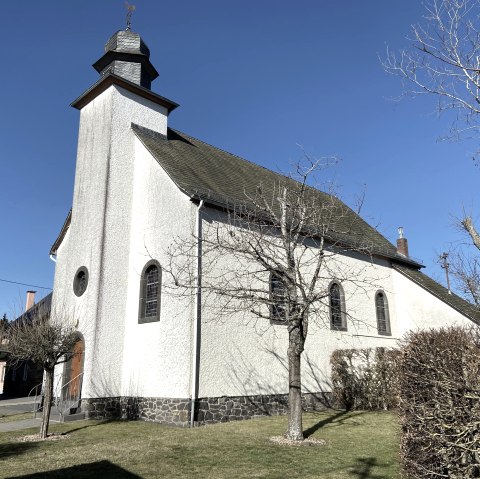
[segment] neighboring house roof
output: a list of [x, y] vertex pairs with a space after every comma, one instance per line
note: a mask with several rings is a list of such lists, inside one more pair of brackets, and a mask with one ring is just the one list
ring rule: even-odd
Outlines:
[[36, 313], [40, 310], [43, 312], [50, 312], [51, 310], [52, 298], [53, 292], [51, 292], [35, 304], [25, 312], [13, 321], [14, 322], [25, 320], [29, 320], [33, 318]]
[[449, 292], [448, 289], [420, 271], [398, 264], [394, 264], [393, 268], [447, 304], [476, 323], [480, 325], [480, 310], [469, 302], [453, 293]]
[[[42, 312], [50, 312], [51, 310], [52, 299], [53, 291], [43, 298], [37, 303], [36, 303], [24, 313], [12, 321], [10, 324], [20, 321], [28, 320], [32, 319], [37, 312], [42, 308]], [[8, 352], [2, 349], [2, 344], [0, 341], [0, 359], [3, 360], [8, 356]]]
[[[132, 123], [132, 128], [138, 138], [180, 189], [193, 199], [203, 200], [208, 203], [224, 207], [248, 203], [247, 198], [258, 196], [258, 186], [262, 186], [262, 195], [267, 198], [273, 197], [274, 189], [282, 185], [298, 188], [298, 183], [291, 179], [212, 146], [178, 131], [169, 128], [166, 136]], [[397, 248], [336, 197], [309, 186], [308, 193], [311, 204], [327, 206], [331, 230], [327, 234], [330, 240], [348, 245], [356, 249], [375, 254], [420, 268], [420, 263], [397, 253]]]

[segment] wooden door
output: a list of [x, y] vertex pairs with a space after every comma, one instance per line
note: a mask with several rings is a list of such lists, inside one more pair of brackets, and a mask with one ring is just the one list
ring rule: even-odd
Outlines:
[[83, 366], [84, 356], [84, 341], [80, 338], [75, 344], [73, 348], [73, 355], [70, 361], [69, 376], [68, 394], [70, 398], [78, 398], [80, 397], [82, 381]]

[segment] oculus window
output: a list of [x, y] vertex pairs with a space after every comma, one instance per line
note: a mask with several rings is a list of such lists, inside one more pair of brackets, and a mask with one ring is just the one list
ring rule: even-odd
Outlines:
[[77, 271], [74, 278], [73, 287], [74, 294], [79, 297], [83, 295], [87, 288], [88, 284], [88, 271], [86, 267], [82, 266]]

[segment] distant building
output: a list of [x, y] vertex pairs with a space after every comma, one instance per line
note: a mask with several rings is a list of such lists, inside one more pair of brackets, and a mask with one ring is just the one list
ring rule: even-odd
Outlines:
[[[34, 389], [40, 394], [43, 378], [43, 368], [29, 361], [16, 362], [9, 360], [7, 352], [6, 356], [6, 363], [4, 367], [4, 375], [3, 394], [7, 397], [24, 397], [35, 393]], [[52, 293], [48, 294], [37, 303], [35, 303], [35, 291], [28, 291], [25, 312], [12, 322], [32, 319], [38, 311], [46, 312], [51, 310], [52, 298]]]

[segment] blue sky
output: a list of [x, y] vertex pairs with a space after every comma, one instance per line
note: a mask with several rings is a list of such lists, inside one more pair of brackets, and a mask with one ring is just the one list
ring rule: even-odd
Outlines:
[[[151, 51], [151, 60], [160, 74], [151, 89], [181, 105], [169, 118], [170, 126], [271, 169], [285, 171], [302, 156], [302, 149], [314, 156], [337, 155], [342, 161], [326, 174], [325, 181], [334, 180], [340, 187], [340, 196], [351, 206], [365, 188], [362, 216], [395, 243], [397, 226], [404, 226], [411, 255], [422, 260], [428, 274], [443, 282], [443, 273], [436, 262], [439, 253], [464, 240], [453, 224], [463, 210], [480, 213], [477, 195], [479, 171], [471, 159], [476, 143], [438, 143], [438, 137], [447, 132], [451, 118], [436, 116], [434, 98], [392, 101], [403, 89], [398, 79], [383, 72], [377, 56], [384, 56], [387, 44], [394, 49], [409, 45], [407, 38], [411, 24], [420, 20], [424, 9], [419, 1], [387, 2], [383, 0], [299, 0], [217, 1], [179, 0], [172, 2], [137, 0], [131, 28], [141, 34]], [[1, 79], [0, 100], [0, 279], [52, 288], [55, 267], [48, 254], [70, 208], [72, 199], [79, 113], [68, 105], [95, 82], [99, 74], [90, 66], [102, 55], [105, 42], [117, 30], [125, 28], [125, 8], [122, 0], [46, 1], [18, 1], [2, 4], [0, 38]], [[9, 315], [23, 307], [27, 287], [0, 281], [0, 313]], [[50, 292], [37, 286], [38, 298]]]

